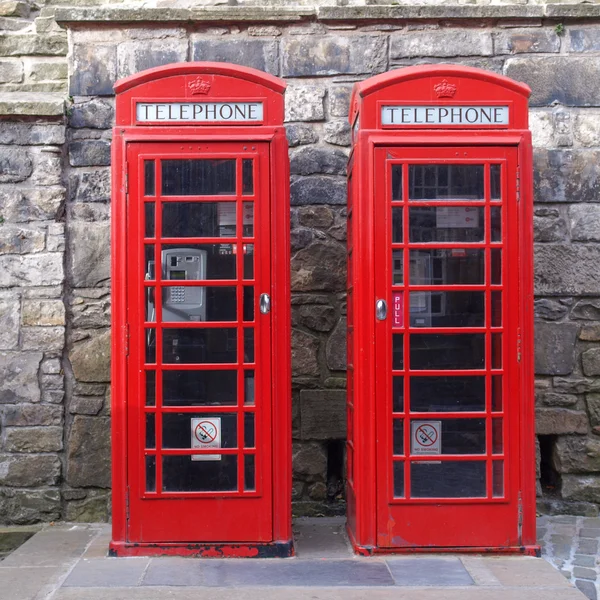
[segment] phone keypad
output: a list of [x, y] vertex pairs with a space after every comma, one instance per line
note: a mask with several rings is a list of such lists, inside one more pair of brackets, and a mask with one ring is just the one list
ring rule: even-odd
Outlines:
[[176, 303], [185, 303], [185, 287], [181, 286], [170, 287], [171, 302]]

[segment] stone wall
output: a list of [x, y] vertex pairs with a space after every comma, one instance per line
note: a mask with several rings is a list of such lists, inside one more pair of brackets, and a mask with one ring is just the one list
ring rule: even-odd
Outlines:
[[[0, 135], [0, 182], [2, 186], [0, 240], [0, 314], [1, 368], [6, 374], [0, 393], [3, 414], [0, 492], [7, 508], [0, 512], [10, 522], [62, 517], [72, 520], [103, 519], [109, 515], [110, 458], [109, 427], [110, 278], [109, 269], [110, 132], [114, 117], [113, 81], [151, 66], [190, 60], [228, 61], [261, 69], [286, 79], [286, 124], [291, 148], [294, 498], [298, 512], [321, 512], [341, 497], [345, 430], [345, 166], [351, 137], [346, 119], [352, 83], [399, 66], [432, 62], [452, 62], [485, 68], [527, 83], [532, 87], [531, 118], [535, 146], [536, 350], [538, 433], [540, 437], [541, 481], [547, 509], [567, 509], [595, 513], [600, 496], [600, 185], [597, 175], [600, 139], [600, 6], [531, 5], [416, 7], [344, 7], [253, 10], [249, 7], [201, 9], [127, 8], [55, 8], [60, 24], [69, 28], [69, 96], [66, 133], [51, 139], [33, 133], [62, 124], [11, 123]], [[15, 509], [19, 495], [41, 500], [28, 513]], [[51, 190], [61, 195], [55, 206], [47, 197]], [[59, 242], [63, 226], [66, 230], [66, 251]], [[28, 264], [39, 278], [26, 279]], [[45, 478], [34, 479], [32, 463]]]

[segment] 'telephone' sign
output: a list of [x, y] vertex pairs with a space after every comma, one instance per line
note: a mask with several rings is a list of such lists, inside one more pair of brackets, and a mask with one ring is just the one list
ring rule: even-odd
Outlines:
[[204, 102], [176, 103], [137, 103], [136, 110], [137, 122], [263, 122], [263, 102]]
[[409, 126], [448, 125], [509, 125], [509, 106], [435, 106], [386, 105], [381, 108], [381, 120], [383, 125]]

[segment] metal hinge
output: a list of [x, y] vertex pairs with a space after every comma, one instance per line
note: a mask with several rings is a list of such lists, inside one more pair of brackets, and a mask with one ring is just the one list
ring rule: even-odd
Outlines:
[[520, 490], [518, 493], [518, 539], [521, 540], [522, 538], [522, 531], [523, 515], [522, 496]]
[[125, 505], [126, 513], [126, 520], [129, 521], [130, 515], [130, 494], [129, 487], [126, 488], [125, 497], [125, 501], [126, 507]]
[[516, 180], [516, 192], [517, 202], [520, 202], [521, 197], [520, 180], [520, 167], [517, 167]]
[[517, 328], [517, 362], [521, 363], [521, 357], [522, 353], [521, 348], [521, 333], [520, 328]]
[[127, 323], [123, 328], [123, 340], [124, 352], [125, 356], [129, 356], [129, 341], [130, 335], [129, 330], [129, 326]]

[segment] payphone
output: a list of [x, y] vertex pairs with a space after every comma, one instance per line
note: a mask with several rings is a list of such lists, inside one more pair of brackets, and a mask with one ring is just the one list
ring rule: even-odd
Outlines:
[[430, 65], [395, 70], [355, 84], [351, 101], [352, 151], [349, 163], [348, 244], [348, 403], [347, 479], [348, 533], [358, 553], [418, 551], [493, 551], [535, 553], [535, 475], [533, 414], [532, 313], [532, 188], [531, 137], [528, 127], [528, 86], [479, 69], [449, 65]]
[[289, 169], [283, 105], [284, 82], [263, 72], [224, 63], [184, 63], [151, 69], [117, 82], [116, 121], [113, 138], [112, 267], [112, 372], [113, 530], [110, 552], [120, 556], [168, 554], [239, 557], [288, 556], [293, 553], [291, 534], [291, 452], [289, 214]]

